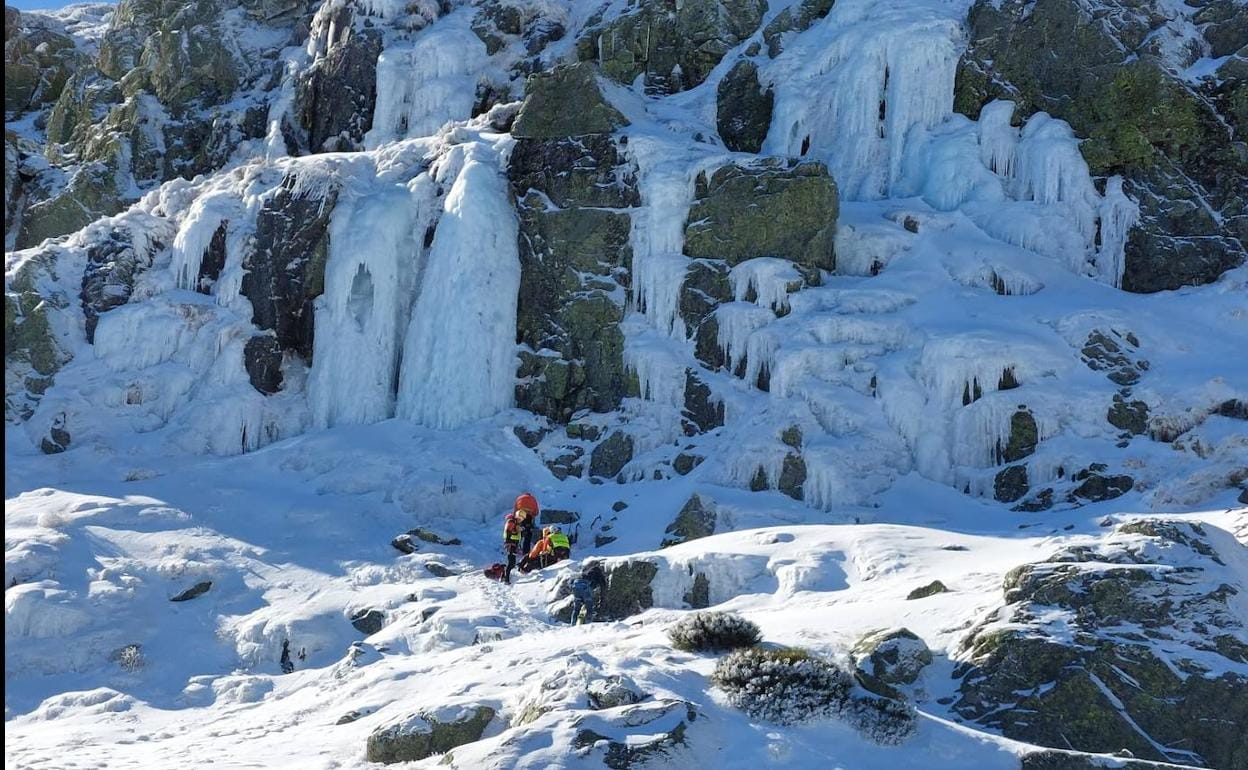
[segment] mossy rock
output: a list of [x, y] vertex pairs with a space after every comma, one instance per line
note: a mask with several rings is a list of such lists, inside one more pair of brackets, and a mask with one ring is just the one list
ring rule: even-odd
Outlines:
[[597, 83], [597, 69], [589, 62], [557, 66], [551, 70], [530, 76], [526, 86], [525, 101], [512, 128], [512, 135], [517, 138], [558, 138], [591, 134], [610, 133], [628, 124], [624, 116], [605, 99]]
[[708, 176], [702, 173], [697, 181], [696, 198], [689, 212], [685, 233], [685, 254], [694, 258], [721, 259], [731, 266], [756, 257], [780, 257], [794, 262], [818, 282], [818, 270], [832, 270], [835, 266], [833, 246], [839, 202], [835, 184], [821, 163], [771, 163], [745, 167], [729, 164]]
[[492, 707], [481, 705], [463, 708], [459, 718], [444, 723], [425, 711], [397, 723], [377, 730], [368, 737], [366, 747], [366, 760], [386, 764], [417, 761], [438, 754], [445, 753], [457, 747], [480, 740], [488, 724], [494, 719], [496, 712]]
[[660, 547], [666, 547], [709, 536], [714, 534], [717, 518], [714, 501], [695, 493], [684, 504], [673, 521], [665, 530], [665, 536]]
[[692, 88], [702, 83], [729, 50], [752, 34], [759, 26], [768, 5], [760, 0], [690, 0], [673, 6], [657, 0], [642, 0], [635, 11], [618, 17], [601, 26], [592, 26], [578, 44], [578, 53], [582, 59], [597, 59], [605, 76], [628, 86], [642, 76], [646, 92], [652, 94], [668, 94]]
[[950, 591], [940, 580], [935, 580], [930, 583], [914, 589], [910, 591], [906, 598], [908, 600], [915, 600], [925, 598]]

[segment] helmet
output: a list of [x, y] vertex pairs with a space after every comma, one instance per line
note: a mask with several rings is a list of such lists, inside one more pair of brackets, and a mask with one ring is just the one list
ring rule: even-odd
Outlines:
[[539, 509], [538, 503], [535, 497], [531, 494], [526, 492], [518, 496], [515, 500], [514, 509], [518, 511], [523, 510], [535, 515]]
[[508, 515], [508, 517], [520, 521], [524, 521], [528, 519], [530, 515], [529, 511], [522, 509], [518, 509]]
[[551, 525], [547, 528], [546, 533], [548, 534], [561, 533], [561, 528], [557, 525]]

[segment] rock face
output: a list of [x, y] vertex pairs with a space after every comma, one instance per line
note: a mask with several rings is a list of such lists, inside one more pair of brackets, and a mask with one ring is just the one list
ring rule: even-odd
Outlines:
[[301, 76], [296, 96], [297, 118], [301, 132], [301, 146], [312, 152], [345, 151], [359, 149], [364, 136], [371, 127], [376, 99], [377, 61], [382, 49], [382, 36], [377, 29], [357, 24], [353, 5], [342, 4], [333, 11], [326, 30], [326, 53]]
[[665, 530], [665, 537], [660, 547], [667, 547], [714, 534], [717, 516], [713, 501], [704, 498], [700, 495], [694, 493], [679, 511], [675, 519]]
[[591, 476], [606, 478], [615, 478], [633, 457], [634, 449], [634, 440], [632, 436], [623, 430], [617, 430], [610, 434], [606, 439], [596, 446], [591, 454], [589, 471]]
[[629, 281], [631, 223], [627, 208], [639, 205], [633, 164], [625, 159], [611, 132], [625, 124], [622, 116], [606, 102], [598, 88], [593, 65], [584, 63], [559, 68], [530, 78], [525, 102], [512, 129], [517, 138], [508, 172], [520, 216], [519, 249], [522, 266], [517, 335], [523, 345], [517, 388], [517, 405], [556, 421], [567, 422], [577, 410], [610, 411], [617, 406], [628, 388], [623, 362], [623, 295]]
[[838, 206], [838, 198], [835, 184], [822, 164], [771, 161], [748, 167], [730, 165], [719, 169], [709, 176], [700, 174], [695, 185], [695, 199], [689, 213], [685, 234], [685, 253], [692, 258], [723, 259], [730, 267], [752, 258], [767, 256], [784, 258], [793, 262], [817, 283], [819, 270], [835, 269], [833, 243]]
[[259, 328], [273, 331], [281, 348], [294, 351], [307, 361], [311, 360], [313, 345], [313, 301], [323, 292], [325, 263], [328, 257], [329, 241], [328, 229], [337, 194], [332, 189], [323, 197], [301, 190], [296, 177], [288, 175], [277, 192], [258, 213], [254, 242], [244, 262], [246, 272], [242, 284], [242, 292], [253, 304], [253, 323]]
[[60, 341], [51, 324], [51, 315], [55, 310], [67, 307], [72, 300], [58, 292], [46, 295], [39, 290], [50, 269], [54, 255], [47, 252], [40, 252], [16, 270], [6, 285], [5, 302], [5, 352], [6, 368], [5, 409], [6, 419], [24, 419], [30, 415], [35, 405], [53, 382], [55, 374], [71, 359], [71, 354]]
[[78, 49], [73, 39], [39, 17], [23, 16], [17, 9], [5, 6], [5, 114], [16, 114], [50, 104], [57, 99], [69, 78], [87, 59]]
[[369, 762], [390, 764], [420, 760], [481, 739], [485, 729], [495, 716], [494, 708], [484, 705], [462, 707], [455, 720], [441, 721], [433, 715], [423, 712], [386, 727], [380, 728], [367, 737], [366, 758]]
[[1229, 534], [1182, 522], [1143, 520], [1120, 525], [1102, 545], [1069, 547], [1047, 561], [1018, 567], [1005, 577], [1005, 604], [965, 640], [960, 698], [953, 708], [963, 717], [1002, 731], [1006, 736], [1045, 746], [1103, 753], [1127, 749], [1137, 758], [1222, 768], [1240, 765], [1248, 754], [1248, 738], [1238, 726], [1248, 721], [1248, 678], [1241, 673], [1248, 656], [1243, 619], [1230, 604], [1244, 588], [1222, 556], [1241, 547]]
[[[1124, 174], [1127, 193], [1141, 204], [1140, 223], [1129, 233], [1122, 287], [1132, 292], [1150, 292], [1212, 282], [1227, 269], [1244, 262], [1248, 220], [1243, 180], [1248, 174], [1248, 157], [1242, 150], [1243, 102], [1243, 85], [1230, 86], [1241, 94], [1221, 100], [1205, 98], [1169, 74], [1156, 47], [1167, 34], [1155, 34], [1168, 16], [1154, 12], [1151, 3], [1115, 3], [1108, 19], [1096, 18], [1077, 0], [1041, 0], [1037, 2], [979, 0], [970, 13], [971, 40], [958, 72], [955, 108], [973, 117], [994, 97], [1016, 101], [1023, 118], [1041, 109], [1068, 121], [1080, 136], [1089, 138], [1080, 147], [1094, 174]], [[1215, 24], [1210, 26], [1216, 40], [1235, 25]]]
[[158, 243], [150, 244], [142, 250], [135, 250], [129, 231], [122, 229], [112, 229], [106, 237], [97, 240], [87, 249], [87, 265], [82, 278], [81, 300], [84, 316], [87, 341], [92, 343], [99, 315], [127, 302], [133, 290], [135, 281], [141, 272], [151, 266], [153, 252], [163, 247]]
[[658, 0], [642, 0], [634, 12], [621, 16], [599, 27], [592, 27], [578, 43], [580, 59], [597, 59], [604, 74], [619, 83], [629, 84], [643, 75], [646, 92], [654, 94], [668, 94], [694, 87], [701, 83], [729, 50], [755, 32], [768, 6], [760, 0], [692, 0], [674, 5]]

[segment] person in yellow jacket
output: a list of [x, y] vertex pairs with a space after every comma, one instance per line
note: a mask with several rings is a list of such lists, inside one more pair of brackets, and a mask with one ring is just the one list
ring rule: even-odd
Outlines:
[[522, 572], [527, 573], [535, 569], [540, 569], [570, 557], [570, 540], [560, 529], [556, 524], [543, 528], [542, 537], [533, 548], [518, 565]]

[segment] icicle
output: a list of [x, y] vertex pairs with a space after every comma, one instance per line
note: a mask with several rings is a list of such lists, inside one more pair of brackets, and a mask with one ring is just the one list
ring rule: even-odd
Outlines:
[[1016, 107], [1013, 102], [1004, 100], [994, 100], [982, 108], [978, 123], [978, 135], [981, 159], [985, 166], [995, 173], [1007, 179], [1013, 178], [1015, 169], [1019, 139], [1019, 130], [1010, 124]]
[[517, 219], [493, 149], [474, 143], [455, 146], [451, 152], [462, 153], [463, 164], [444, 203], [404, 343], [397, 411], [398, 415], [435, 428], [453, 428], [511, 407], [514, 397], [516, 364], [515, 327], [520, 275]]
[[196, 199], [185, 216], [172, 244], [170, 268], [177, 286], [182, 289], [195, 290], [204, 255], [213, 237], [221, 225], [237, 208], [237, 197], [230, 190], [202, 195]]
[[377, 60], [377, 98], [371, 129], [364, 138], [365, 149], [374, 149], [390, 141], [434, 135], [446, 122], [469, 119], [475, 102], [477, 80], [487, 61], [485, 45], [467, 28], [437, 26], [421, 35], [410, 47], [400, 48], [386, 47]]
[[780, 56], [764, 68], [763, 75], [777, 93], [772, 124], [763, 148], [765, 153], [818, 158], [827, 162], [845, 200], [875, 199], [887, 195], [900, 174], [902, 158], [912, 128], [933, 127], [952, 114], [954, 77], [963, 46], [962, 22], [955, 13], [942, 16], [938, 10], [916, 9], [912, 3], [874, 4], [838, 3], [824, 20], [791, 42]]
[[1119, 176], [1113, 176], [1106, 181], [1106, 192], [1100, 205], [1100, 243], [1097, 259], [1097, 269], [1102, 280], [1116, 287], [1121, 286], [1125, 264], [1124, 253], [1129, 229], [1135, 225], [1139, 217], [1139, 205], [1126, 195], [1123, 189], [1123, 179]]
[[642, 398], [665, 406], [683, 407], [687, 368], [682, 350], [676, 349], [668, 338], [658, 335], [652, 330], [634, 327], [627, 331], [624, 353], [624, 363], [626, 368], [637, 375]]
[[1053, 119], [1045, 113], [1036, 113], [1025, 124], [1017, 151], [1016, 197], [1035, 201], [1041, 204], [1063, 204], [1074, 217], [1086, 243], [1090, 246], [1095, 239], [1098, 196], [1092, 183], [1088, 167], [1079, 150], [1079, 143], [1070, 126], [1064, 121]]
[[717, 343], [724, 354], [727, 361], [729, 371], [735, 371], [737, 367], [746, 357], [747, 346], [750, 335], [760, 328], [776, 319], [773, 313], [752, 303], [740, 302], [724, 303], [716, 309], [715, 314], [717, 325]]

